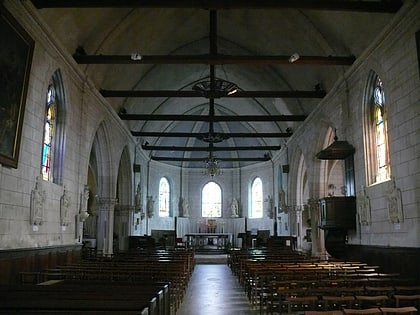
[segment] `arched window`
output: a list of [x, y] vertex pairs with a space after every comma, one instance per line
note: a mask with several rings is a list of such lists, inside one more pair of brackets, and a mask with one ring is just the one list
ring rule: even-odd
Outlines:
[[170, 208], [170, 186], [168, 180], [164, 177], [163, 176], [160, 180], [159, 187], [159, 216], [162, 217], [168, 217], [170, 212], [169, 210]]
[[222, 193], [221, 189], [219, 185], [213, 181], [210, 181], [203, 187], [202, 192], [202, 216], [211, 218], [216, 217], [222, 217]]
[[42, 175], [43, 179], [48, 181], [52, 181], [52, 172], [53, 144], [55, 123], [56, 111], [56, 94], [54, 86], [51, 83], [48, 88], [47, 97], [46, 111], [44, 123], [44, 135], [43, 139], [42, 162]]
[[263, 195], [262, 182], [260, 178], [256, 177], [253, 181], [251, 187], [251, 197], [250, 218], [262, 218], [263, 216]]
[[382, 80], [376, 74], [372, 73], [371, 75], [370, 86], [367, 90], [369, 94], [367, 100], [367, 116], [365, 121], [366, 141], [367, 170], [368, 184], [378, 183], [390, 179], [390, 166], [387, 124], [386, 99]]
[[42, 152], [41, 163], [41, 174], [43, 179], [57, 184], [62, 185], [62, 175], [64, 162], [65, 122], [65, 101], [64, 92], [60, 70], [57, 70], [54, 74], [48, 87], [46, 98], [46, 105], [45, 109]]

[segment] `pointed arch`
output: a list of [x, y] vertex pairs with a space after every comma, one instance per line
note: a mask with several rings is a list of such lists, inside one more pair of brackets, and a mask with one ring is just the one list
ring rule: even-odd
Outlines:
[[384, 84], [378, 74], [371, 70], [368, 77], [364, 93], [363, 106], [363, 123], [364, 139], [366, 179], [368, 185], [379, 183], [391, 179], [390, 159], [387, 121], [388, 119]]
[[106, 127], [105, 122], [100, 123], [96, 132], [92, 146], [91, 154], [94, 154], [96, 163], [97, 184], [97, 188], [98, 196], [103, 197], [114, 197], [116, 196], [115, 192], [116, 188], [115, 182], [112, 181], [113, 175], [112, 170], [114, 169], [111, 164], [112, 160], [111, 158], [110, 143], [108, 132]]
[[48, 85], [46, 96], [46, 101], [44, 119], [44, 126], [41, 165], [41, 174], [43, 179], [59, 185], [63, 185], [63, 174], [65, 150], [66, 99], [65, 97], [64, 86], [60, 69], [57, 69], [52, 76]]
[[128, 205], [132, 204], [134, 190], [133, 192], [133, 173], [131, 167], [130, 157], [128, 148], [124, 146], [121, 156], [119, 164], [117, 179], [117, 188], [116, 196], [120, 204], [124, 205]]

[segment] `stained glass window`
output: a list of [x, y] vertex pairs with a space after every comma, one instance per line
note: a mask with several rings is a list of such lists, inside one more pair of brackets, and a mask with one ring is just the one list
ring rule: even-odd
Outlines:
[[210, 218], [217, 217], [222, 217], [222, 193], [221, 189], [219, 185], [213, 181], [210, 181], [203, 187], [202, 192], [202, 216]]
[[56, 101], [56, 95], [55, 90], [53, 85], [48, 86], [46, 110], [44, 124], [44, 135], [43, 139], [42, 160], [42, 164], [41, 171], [43, 179], [48, 181], [52, 181], [52, 174], [53, 142], [55, 129]]
[[385, 95], [381, 78], [377, 77], [375, 84], [373, 96], [373, 116], [375, 132], [376, 150], [376, 176], [375, 181], [380, 182], [390, 178], [389, 158], [388, 145], [385, 106]]
[[263, 196], [262, 183], [261, 179], [257, 176], [252, 183], [251, 190], [251, 210], [250, 217], [253, 218], [262, 218], [263, 216]]
[[159, 216], [162, 217], [167, 217], [169, 216], [170, 198], [170, 186], [168, 180], [164, 177], [163, 176], [160, 180], [159, 189]]

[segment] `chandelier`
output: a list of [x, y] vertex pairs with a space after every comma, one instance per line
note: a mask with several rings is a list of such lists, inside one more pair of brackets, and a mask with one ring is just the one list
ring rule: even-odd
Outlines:
[[209, 157], [205, 162], [205, 167], [204, 174], [207, 175], [208, 175], [213, 178], [214, 176], [222, 174], [221, 173], [221, 171], [218, 166], [218, 160], [210, 153]]
[[221, 79], [217, 79], [213, 80], [203, 80], [195, 84], [192, 89], [201, 93], [203, 97], [208, 98], [213, 98], [211, 99], [218, 98], [228, 96], [235, 94], [239, 89], [237, 85], [231, 82]]

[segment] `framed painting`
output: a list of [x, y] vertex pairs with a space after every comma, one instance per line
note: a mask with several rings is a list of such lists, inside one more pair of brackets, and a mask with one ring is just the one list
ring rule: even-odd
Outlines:
[[416, 33], [416, 42], [417, 52], [417, 56], [419, 72], [419, 77], [420, 75], [420, 31], [419, 29]]
[[34, 45], [34, 41], [6, 9], [5, 7], [0, 4], [0, 103], [0, 164], [17, 169], [20, 145], [21, 133], [24, 115], [27, 91]]

